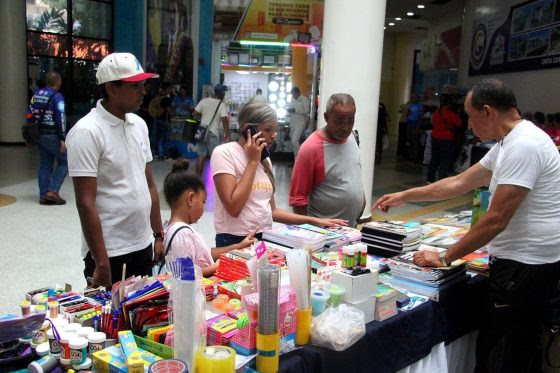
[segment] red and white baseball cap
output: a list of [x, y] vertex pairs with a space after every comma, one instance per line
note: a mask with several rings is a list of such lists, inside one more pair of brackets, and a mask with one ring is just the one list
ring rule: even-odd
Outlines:
[[99, 85], [107, 82], [121, 80], [121, 81], [134, 82], [142, 81], [151, 78], [156, 78], [160, 76], [157, 74], [144, 72], [141, 65], [134, 55], [130, 53], [112, 53], [107, 56], [99, 63], [96, 75], [97, 84]]

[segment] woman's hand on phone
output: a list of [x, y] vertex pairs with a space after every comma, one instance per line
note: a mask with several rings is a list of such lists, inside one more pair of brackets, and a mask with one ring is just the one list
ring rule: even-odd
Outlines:
[[247, 129], [247, 140], [244, 146], [245, 150], [246, 150], [249, 162], [259, 163], [261, 158], [261, 154], [265, 146], [266, 146], [265, 139], [260, 137], [262, 132], [260, 131], [255, 134], [251, 136], [251, 133], [249, 129]]

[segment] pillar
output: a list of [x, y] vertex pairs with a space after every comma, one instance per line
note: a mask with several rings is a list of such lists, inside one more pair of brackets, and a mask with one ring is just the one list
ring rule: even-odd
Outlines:
[[414, 33], [397, 33], [394, 44], [394, 53], [393, 82], [391, 91], [392, 95], [391, 105], [389, 108], [389, 113], [391, 120], [390, 127], [391, 125], [390, 134], [398, 134], [398, 124], [400, 116], [399, 110], [400, 105], [409, 101], [412, 90], [413, 69], [414, 57]]
[[366, 200], [366, 208], [362, 217], [364, 220], [371, 216], [370, 210], [373, 182], [376, 131], [380, 88], [385, 12], [386, 4], [385, 0], [325, 0], [323, 35], [323, 47], [320, 87], [319, 127], [323, 127], [325, 123], [323, 116], [328, 98], [333, 93], [348, 93], [354, 97], [356, 104], [356, 113], [354, 129], [359, 130], [362, 168], [362, 179]]
[[307, 69], [308, 61], [307, 48], [303, 47], [292, 47], [292, 85], [300, 89], [300, 93], [304, 96], [309, 96], [310, 93], [309, 88], [308, 67]]
[[194, 61], [196, 67], [198, 65], [198, 77], [196, 91], [197, 92], [196, 96], [200, 101], [201, 97], [203, 85], [211, 84], [212, 80], [212, 70], [213, 60], [212, 62], [213, 50], [213, 0], [200, 0], [200, 14], [199, 37], [199, 59]]
[[20, 128], [25, 119], [27, 108], [27, 88], [28, 84], [26, 40], [26, 2], [19, 0], [2, 0], [0, 4], [0, 44], [6, 52], [0, 59], [0, 71], [5, 72], [0, 80], [0, 143], [19, 143], [23, 142]]
[[114, 2], [114, 52], [129, 52], [136, 56], [137, 59], [143, 63], [145, 69], [145, 44], [147, 29], [146, 17], [147, 9], [147, 5], [146, 0], [120, 0]]

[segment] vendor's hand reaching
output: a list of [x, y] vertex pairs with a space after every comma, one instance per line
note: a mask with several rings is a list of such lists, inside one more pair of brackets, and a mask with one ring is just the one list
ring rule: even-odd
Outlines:
[[245, 248], [250, 246], [258, 240], [254, 237], [260, 227], [258, 225], [253, 231], [244, 238], [242, 242], [239, 243], [241, 249]]
[[111, 289], [112, 285], [112, 278], [110, 265], [108, 263], [104, 266], [96, 265], [93, 275], [91, 287], [96, 288], [103, 285], [106, 289]]
[[263, 132], [259, 132], [251, 136], [250, 130], [247, 130], [247, 134], [248, 134], [246, 142], [244, 146], [249, 162], [255, 162], [259, 163], [260, 161], [262, 150], [266, 147], [265, 139], [260, 137]]
[[423, 250], [415, 253], [413, 261], [417, 265], [423, 267], [441, 267], [442, 265], [441, 261], [440, 261], [438, 253], [434, 251]]
[[345, 226], [349, 225], [347, 220], [339, 219], [326, 219], [316, 218], [316, 219], [313, 223], [313, 225], [319, 226], [324, 228], [328, 228], [340, 226]]
[[156, 238], [154, 242], [154, 263], [158, 263], [162, 261], [164, 259], [164, 255], [165, 251], [164, 252], [163, 238]]
[[404, 192], [399, 192], [397, 193], [387, 194], [381, 197], [375, 202], [371, 208], [372, 213], [377, 209], [387, 213], [391, 207], [399, 206], [406, 202], [404, 196]]

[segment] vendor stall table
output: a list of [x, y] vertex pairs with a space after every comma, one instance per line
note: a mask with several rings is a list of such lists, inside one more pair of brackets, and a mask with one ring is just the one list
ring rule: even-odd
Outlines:
[[[445, 354], [446, 347], [467, 334], [466, 340], [452, 345], [469, 345], [471, 350], [475, 334], [468, 334], [479, 329], [483, 314], [484, 299], [487, 291], [487, 279], [476, 275], [465, 284], [451, 292], [439, 302], [429, 301], [407, 312], [403, 312], [382, 322], [372, 321], [366, 325], [366, 335], [347, 350], [339, 352], [332, 351], [318, 346], [309, 345], [281, 356], [280, 363], [280, 372], [395, 372], [408, 367], [432, 354]], [[459, 356], [464, 354], [457, 352], [457, 348], [449, 348], [450, 355]], [[465, 360], [464, 364], [472, 366], [474, 362]], [[474, 355], [470, 353], [472, 360]]]

